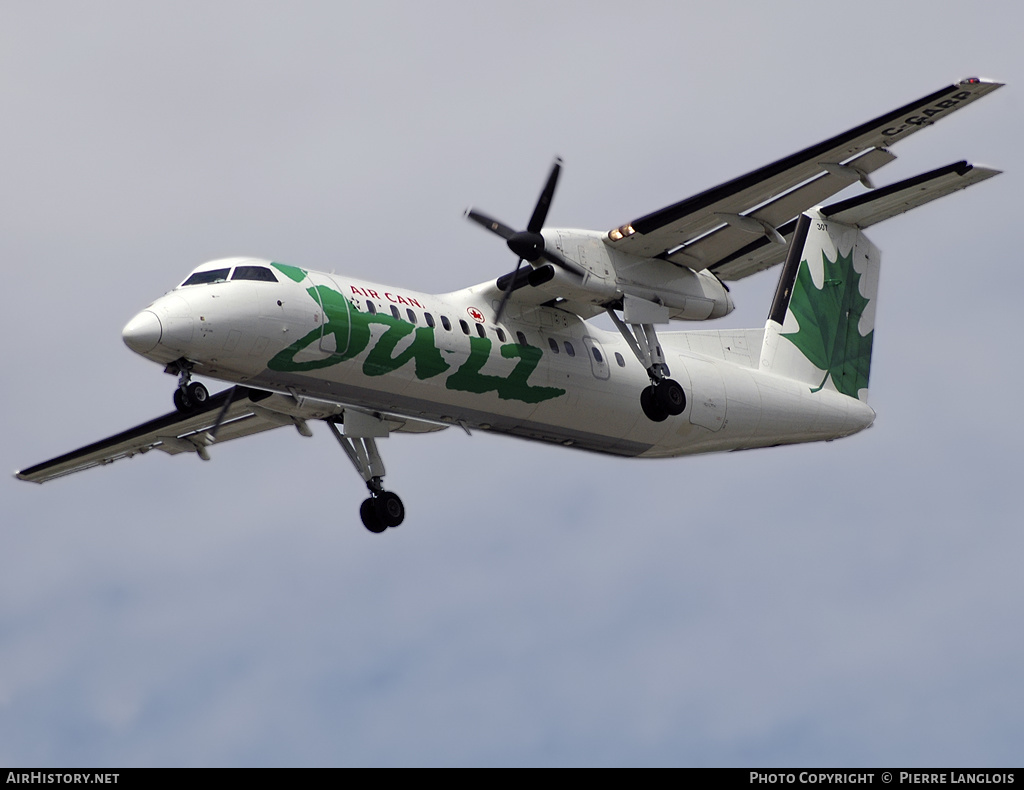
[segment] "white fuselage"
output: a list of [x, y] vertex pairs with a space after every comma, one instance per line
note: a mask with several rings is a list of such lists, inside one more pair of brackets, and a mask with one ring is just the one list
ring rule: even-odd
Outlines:
[[870, 425], [875, 413], [863, 402], [828, 389], [813, 392], [804, 384], [759, 370], [763, 330], [664, 332], [659, 335], [671, 376], [683, 386], [687, 401], [684, 412], [659, 423], [649, 420], [639, 406], [639, 392], [650, 383], [647, 372], [618, 333], [602, 330], [565, 311], [543, 305], [518, 310], [513, 299], [500, 325], [493, 323], [496, 301], [492, 283], [444, 295], [434, 295], [249, 259], [232, 259], [205, 264], [195, 271], [246, 264], [271, 267], [277, 281], [235, 280], [180, 286], [149, 306], [125, 327], [125, 342], [136, 352], [163, 364], [184, 358], [193, 363], [195, 373], [252, 387], [369, 410], [499, 432], [591, 450], [629, 456], [660, 457], [833, 439], [854, 433]]

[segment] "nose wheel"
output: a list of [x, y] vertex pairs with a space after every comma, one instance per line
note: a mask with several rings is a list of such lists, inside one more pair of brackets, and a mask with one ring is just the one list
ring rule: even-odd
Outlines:
[[208, 389], [201, 383], [191, 381], [191, 374], [192, 364], [183, 358], [171, 363], [165, 368], [165, 372], [171, 374], [179, 374], [178, 386], [173, 395], [173, 402], [176, 409], [179, 413], [187, 414], [204, 406], [210, 397]]
[[209, 399], [209, 393], [207, 388], [200, 382], [191, 382], [183, 388], [179, 386], [173, 393], [173, 402], [176, 409], [181, 413], [185, 414], [201, 408]]

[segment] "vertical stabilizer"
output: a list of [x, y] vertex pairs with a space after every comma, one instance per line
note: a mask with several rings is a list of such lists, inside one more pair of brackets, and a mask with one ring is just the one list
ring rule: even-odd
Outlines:
[[880, 260], [879, 250], [857, 228], [831, 220], [814, 211], [800, 216], [766, 326], [760, 368], [773, 374], [806, 383], [812, 391], [829, 388], [866, 402], [867, 397]]

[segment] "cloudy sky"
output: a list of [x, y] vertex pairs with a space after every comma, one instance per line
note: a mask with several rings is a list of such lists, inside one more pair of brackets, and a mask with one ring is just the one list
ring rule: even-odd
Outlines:
[[[441, 293], [495, 277], [515, 264], [502, 242], [461, 217], [473, 204], [514, 225], [525, 223], [554, 155], [566, 162], [548, 224], [605, 230], [788, 154], [969, 75], [997, 78], [1009, 86], [900, 145], [877, 181], [883, 184], [964, 158], [1006, 170], [999, 178], [872, 229], [885, 254], [871, 388], [875, 427], [843, 442], [665, 461], [628, 461], [486, 435], [394, 436], [382, 444], [390, 483], [410, 510], [402, 528], [374, 537], [357, 520], [364, 487], [326, 430], [272, 433], [214, 449], [212, 462], [153, 454], [40, 486], [0, 481], [0, 765], [263, 765], [1020, 765], [1024, 730], [1024, 620], [1019, 319], [1024, 287], [1019, 245], [1024, 18], [1014, 2], [979, 3], [938, 15], [932, 3], [450, 3], [4, 3], [0, 29], [0, 257], [4, 263], [2, 459], [11, 472], [169, 411], [174, 380], [121, 344], [125, 321], [203, 260], [242, 253]], [[738, 309], [721, 326], [762, 326], [778, 270], [734, 286]]]

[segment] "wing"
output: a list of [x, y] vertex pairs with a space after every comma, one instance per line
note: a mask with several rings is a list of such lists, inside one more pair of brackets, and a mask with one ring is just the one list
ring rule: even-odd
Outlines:
[[[919, 206], [997, 175], [1000, 171], [974, 165], [961, 161], [821, 208], [824, 217], [833, 217], [838, 221], [863, 229]], [[781, 247], [762, 237], [750, 243], [716, 263], [713, 271], [722, 279], [734, 280], [783, 262], [797, 223], [796, 218], [777, 229], [786, 241], [786, 247]]]
[[400, 414], [373, 412], [357, 406], [288, 396], [240, 386], [236, 386], [210, 397], [204, 406], [189, 414], [172, 412], [118, 434], [15, 473], [18, 479], [41, 483], [93, 467], [104, 465], [156, 449], [171, 455], [192, 451], [205, 460], [209, 459], [207, 448], [215, 442], [220, 443], [284, 426], [294, 426], [303, 436], [312, 436], [305, 420], [315, 419], [343, 422], [346, 414], [357, 411], [383, 421], [385, 430], [418, 433], [438, 431], [450, 426]]
[[[658, 257], [695, 270], [710, 269], [723, 280], [737, 280], [783, 260], [787, 249], [787, 223], [858, 180], [871, 188], [870, 174], [895, 158], [886, 148], [1002, 86], [998, 83], [971, 78], [947, 87], [836, 136], [680, 202], [637, 219], [609, 232], [607, 241], [613, 248], [644, 257]], [[735, 255], [752, 244], [752, 234], [771, 244], [776, 255], [763, 254], [746, 265], [740, 265]]]
[[19, 479], [40, 483], [79, 471], [157, 449], [172, 455], [184, 452], [196, 452], [202, 457], [206, 457], [206, 447], [214, 442], [210, 433], [226, 405], [227, 409], [217, 432], [217, 443], [258, 433], [294, 422], [281, 414], [282, 420], [258, 406], [258, 402], [272, 394], [237, 386], [212, 396], [200, 410], [190, 414], [172, 412], [113, 436], [15, 473]]

